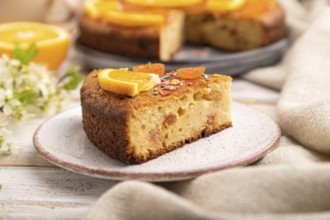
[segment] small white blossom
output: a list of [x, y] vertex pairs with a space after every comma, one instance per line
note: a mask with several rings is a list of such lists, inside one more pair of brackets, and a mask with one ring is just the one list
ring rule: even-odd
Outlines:
[[7, 141], [7, 136], [11, 135], [12, 132], [4, 127], [9, 123], [10, 120], [9, 117], [4, 116], [3, 113], [0, 113], [0, 155], [6, 155], [11, 153], [11, 142]]
[[6, 54], [0, 57], [0, 135], [0, 154], [10, 153], [11, 143], [7, 141], [8, 131], [5, 127], [9, 120], [22, 120], [42, 114], [53, 114], [60, 110], [61, 110], [63, 102], [68, 95], [67, 92], [56, 87], [58, 78], [43, 65], [32, 63], [27, 64], [29, 65], [24, 65], [18, 60], [9, 58]]

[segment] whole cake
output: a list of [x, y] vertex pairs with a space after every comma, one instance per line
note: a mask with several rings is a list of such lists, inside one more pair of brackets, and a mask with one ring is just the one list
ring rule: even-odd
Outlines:
[[162, 61], [170, 60], [185, 42], [198, 45], [208, 45], [220, 49], [231, 51], [243, 51], [258, 48], [272, 43], [286, 36], [286, 29], [283, 8], [274, 0], [265, 0], [261, 1], [255, 0], [189, 0], [185, 1], [165, 0], [87, 0], [84, 5], [84, 12], [79, 23], [80, 34], [78, 39], [82, 44], [98, 50], [114, 54], [137, 58], [158, 59]]
[[[127, 164], [137, 164], [142, 163], [178, 148], [187, 143], [220, 131], [232, 125], [231, 112], [231, 97], [230, 93], [231, 77], [217, 74], [202, 74], [206, 69], [202, 67], [190, 68], [184, 68], [164, 74], [149, 68], [137, 67], [134, 72], [123, 69], [115, 70], [111, 69], [95, 70], [87, 76], [81, 90], [81, 102], [83, 117], [83, 127], [90, 141], [97, 147], [112, 158]], [[165, 69], [158, 66], [157, 69]]]

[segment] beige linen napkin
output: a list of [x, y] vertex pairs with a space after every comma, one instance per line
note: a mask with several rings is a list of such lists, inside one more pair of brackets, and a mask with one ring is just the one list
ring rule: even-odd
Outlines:
[[[330, 7], [323, 7], [322, 12], [316, 13], [327, 1], [304, 1], [305, 7], [292, 0], [282, 0], [283, 4], [288, 8], [293, 6], [299, 9], [288, 16], [290, 26], [298, 25], [294, 27], [296, 41], [280, 65], [252, 71], [246, 78], [278, 89], [282, 88], [281, 96], [278, 105], [278, 116], [281, 128], [286, 136], [282, 137], [278, 148], [253, 165], [248, 167], [230, 169], [204, 175], [192, 180], [168, 183], [156, 184], [133, 181], [121, 182], [104, 194], [88, 212], [85, 219], [267, 219], [330, 219], [330, 91]], [[312, 8], [307, 11], [307, 6]]]

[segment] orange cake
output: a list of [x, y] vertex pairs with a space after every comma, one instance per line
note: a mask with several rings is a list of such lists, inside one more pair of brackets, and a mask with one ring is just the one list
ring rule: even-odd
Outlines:
[[272, 43], [284, 37], [286, 33], [283, 10], [276, 0], [202, 0], [91, 0], [87, 0], [84, 5], [84, 12], [79, 23], [79, 40], [82, 44], [98, 50], [114, 54], [137, 58], [158, 59], [164, 61], [170, 60], [182, 46], [183, 42], [199, 45], [208, 45], [220, 49], [232, 51], [242, 51], [261, 47]]
[[80, 35], [78, 40], [85, 45], [98, 50], [115, 54], [137, 58], [159, 59], [165, 61], [171, 59], [177, 51], [181, 48], [183, 39], [183, 30], [184, 15], [182, 11], [176, 10], [159, 11], [153, 13], [142, 11], [123, 11], [118, 1], [108, 0], [99, 1], [95, 0], [86, 0], [84, 7], [84, 14], [81, 18], [79, 24]]
[[109, 69], [95, 70], [88, 75], [81, 89], [81, 102], [83, 117], [83, 127], [90, 141], [97, 147], [112, 158], [127, 164], [137, 164], [142, 163], [178, 148], [187, 143], [220, 131], [232, 125], [231, 114], [231, 97], [230, 93], [231, 77], [217, 74], [201, 74], [205, 71], [205, 67], [187, 68], [180, 69], [164, 74], [159, 66], [153, 71], [148, 68], [134, 68], [135, 71]]

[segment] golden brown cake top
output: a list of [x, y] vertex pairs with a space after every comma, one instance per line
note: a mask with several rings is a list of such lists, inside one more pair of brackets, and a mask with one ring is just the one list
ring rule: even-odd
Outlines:
[[111, 109], [116, 109], [116, 114], [121, 114], [128, 111], [126, 109], [132, 109], [148, 108], [148, 106], [157, 104], [157, 103], [180, 99], [185, 96], [185, 94], [197, 93], [205, 88], [208, 84], [215, 83], [231, 82], [232, 78], [228, 76], [216, 74], [205, 74], [201, 77], [194, 79], [180, 79], [174, 72], [166, 74], [162, 79], [162, 83], [149, 91], [145, 91], [133, 97], [128, 96], [104, 90], [100, 86], [98, 78], [98, 72], [96, 69], [87, 76], [81, 90], [81, 97], [84, 101], [85, 105], [92, 101], [94, 103], [90, 106], [97, 111], [102, 107], [105, 112]]

